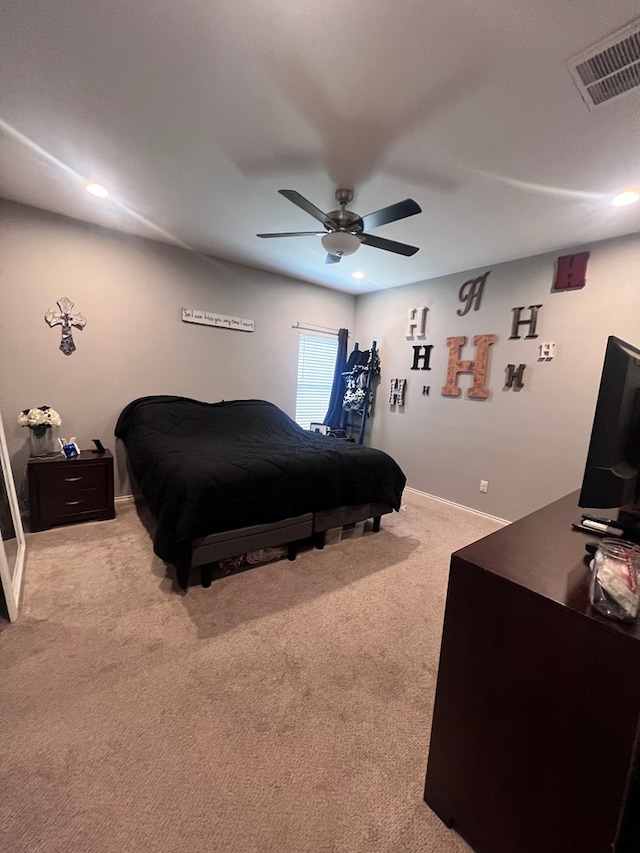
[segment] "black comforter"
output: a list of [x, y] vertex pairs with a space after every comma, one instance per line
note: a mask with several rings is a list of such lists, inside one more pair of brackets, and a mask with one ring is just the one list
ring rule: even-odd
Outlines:
[[181, 397], [155, 396], [136, 399], [122, 411], [114, 433], [125, 443], [133, 473], [158, 523], [154, 549], [164, 560], [173, 561], [178, 544], [214, 533], [251, 525], [271, 523], [302, 514], [342, 506], [381, 503], [398, 510], [406, 478], [397, 463], [382, 451], [306, 432], [274, 404], [256, 399], [209, 404]]

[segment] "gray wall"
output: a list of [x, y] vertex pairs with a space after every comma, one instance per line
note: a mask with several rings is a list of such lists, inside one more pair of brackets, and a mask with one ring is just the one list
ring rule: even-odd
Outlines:
[[[585, 289], [551, 294], [557, 256], [577, 251], [579, 247], [396, 288], [357, 298], [356, 338], [365, 343], [376, 338], [381, 348], [382, 376], [368, 440], [393, 455], [407, 474], [411, 487], [511, 521], [580, 487], [607, 336], [612, 334], [640, 347], [640, 243], [636, 235], [583, 247], [591, 251]], [[485, 401], [467, 399], [464, 393], [470, 384], [470, 374], [460, 375], [461, 398], [442, 397], [440, 390], [445, 381], [448, 352], [445, 341], [448, 336], [467, 335], [463, 358], [474, 358], [473, 335], [493, 332], [499, 336], [490, 353], [488, 380], [491, 396]], [[510, 340], [513, 307], [541, 303], [537, 340]], [[457, 296], [462, 283], [491, 269], [480, 309], [460, 318], [455, 312], [463, 307]], [[409, 340], [405, 337], [408, 309], [421, 305], [429, 306], [426, 340]], [[522, 391], [504, 390], [505, 367], [508, 363], [527, 363]], [[433, 344], [430, 371], [411, 371], [413, 344]], [[405, 409], [392, 408], [388, 403], [391, 378], [408, 379]], [[537, 362], [539, 342], [556, 342], [556, 356], [551, 362]], [[479, 493], [479, 479], [489, 480], [488, 494]], [[422, 385], [430, 385], [430, 396], [422, 396]]]
[[[75, 435], [83, 448], [96, 436], [108, 447], [115, 448], [114, 427], [120, 410], [134, 398], [150, 394], [168, 393], [208, 400], [255, 398], [270, 400], [294, 416], [299, 333], [290, 327], [297, 321], [332, 327], [354, 327], [355, 297], [235, 264], [220, 261], [172, 247], [94, 227], [9, 202], [0, 202], [0, 397], [8, 443], [19, 488], [28, 451], [28, 433], [15, 422], [21, 409], [47, 404], [59, 411], [63, 420], [60, 436]], [[73, 331], [77, 349], [70, 357], [59, 351], [60, 327], [48, 328], [43, 314], [62, 296], [68, 296], [88, 319], [84, 331]], [[192, 307], [255, 320], [256, 330], [251, 334], [181, 322], [181, 307]], [[130, 493], [124, 454], [120, 446], [116, 466], [116, 493]]]
[[[357, 297], [351, 296], [66, 219], [12, 203], [0, 201], [0, 400], [18, 487], [27, 455], [27, 433], [15, 423], [20, 409], [47, 403], [62, 413], [61, 436], [76, 435], [82, 447], [95, 436], [115, 448], [113, 429], [119, 412], [131, 399], [148, 394], [171, 393], [203, 399], [264, 398], [294, 415], [298, 334], [291, 326], [297, 321], [356, 330], [351, 339], [367, 347], [373, 338], [379, 342], [383, 369], [368, 441], [395, 456], [414, 488], [503, 518], [514, 519], [578, 487], [581, 480], [606, 339], [611, 333], [640, 346], [640, 245], [637, 235], [592, 245], [587, 287], [571, 293], [551, 293], [556, 258], [579, 247], [492, 267], [480, 310], [457, 317], [459, 285], [490, 267]], [[441, 397], [447, 361], [446, 336], [496, 333], [488, 370], [491, 397], [485, 401]], [[43, 315], [64, 294], [87, 316], [87, 328], [74, 334], [78, 350], [68, 358], [59, 351], [60, 330], [47, 327]], [[408, 309], [422, 304], [429, 306], [426, 343], [434, 345], [430, 372], [410, 371], [414, 343], [405, 338]], [[182, 323], [183, 305], [256, 320], [256, 331], [250, 334]], [[513, 306], [541, 303], [537, 341], [509, 341]], [[503, 390], [505, 364], [526, 362], [524, 390]], [[390, 378], [409, 379], [405, 409], [393, 411], [388, 403]], [[116, 488], [119, 494], [130, 493], [122, 447], [118, 450]], [[556, 341], [556, 356], [552, 362], [538, 363], [538, 343], [543, 341]], [[490, 481], [487, 495], [478, 492], [480, 478]], [[465, 392], [470, 379], [463, 375], [458, 382]], [[432, 387], [428, 398], [421, 393], [423, 383]], [[469, 344], [462, 355], [473, 358], [473, 347]]]

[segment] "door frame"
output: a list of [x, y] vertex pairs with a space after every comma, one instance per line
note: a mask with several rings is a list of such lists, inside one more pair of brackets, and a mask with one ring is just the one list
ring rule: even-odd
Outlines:
[[13, 573], [10, 571], [5, 552], [4, 543], [0, 549], [0, 576], [10, 621], [15, 622], [18, 617], [26, 551], [26, 542], [11, 465], [1, 413], [0, 414], [0, 462], [18, 546]]

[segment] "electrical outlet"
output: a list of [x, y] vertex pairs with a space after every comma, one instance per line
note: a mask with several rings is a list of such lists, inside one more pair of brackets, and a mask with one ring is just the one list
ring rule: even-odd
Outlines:
[[485, 493], [487, 493], [488, 489], [488, 481], [484, 480], [480, 480], [480, 492]]

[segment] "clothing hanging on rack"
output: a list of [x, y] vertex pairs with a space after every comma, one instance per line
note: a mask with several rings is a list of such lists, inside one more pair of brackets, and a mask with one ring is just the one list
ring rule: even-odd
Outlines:
[[[347, 369], [343, 374], [346, 381], [346, 390], [342, 404], [345, 420], [345, 428], [357, 428], [359, 432], [359, 444], [363, 441], [366, 420], [371, 413], [374, 391], [373, 379], [380, 375], [380, 360], [375, 340], [370, 350], [360, 350], [357, 343], [347, 362]], [[350, 416], [360, 416], [360, 423], [349, 422]]]

